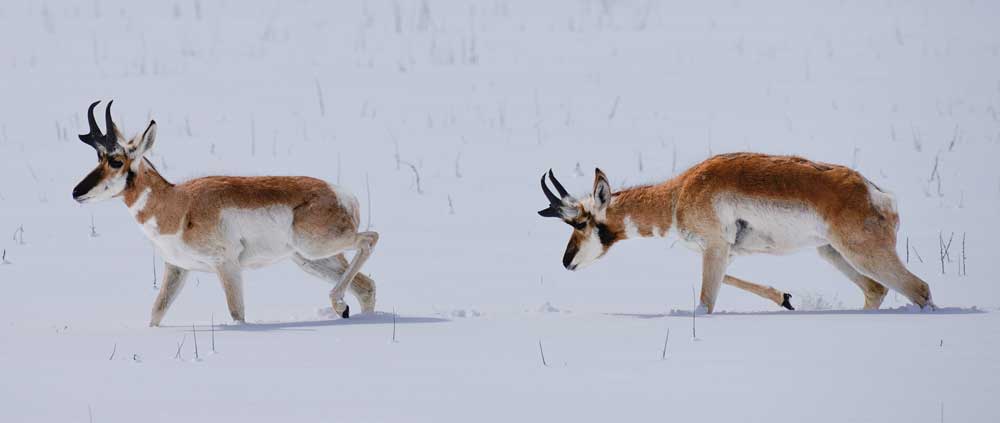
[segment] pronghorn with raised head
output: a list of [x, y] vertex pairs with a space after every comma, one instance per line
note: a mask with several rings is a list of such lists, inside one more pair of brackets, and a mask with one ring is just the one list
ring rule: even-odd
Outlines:
[[666, 236], [669, 230], [675, 231], [683, 243], [702, 253], [701, 311], [711, 313], [714, 309], [719, 287], [723, 283], [746, 290], [792, 310], [789, 293], [726, 275], [726, 268], [735, 255], [760, 253], [783, 254], [806, 248], [816, 248], [821, 256], [861, 288], [865, 297], [865, 309], [878, 309], [889, 287], [921, 307], [934, 307], [928, 285], [905, 268], [895, 251], [898, 216], [893, 198], [859, 173], [846, 167], [814, 162], [798, 157], [743, 153], [716, 155], [663, 183], [629, 188], [613, 193], [604, 172], [597, 168], [592, 194], [580, 200], [569, 195], [550, 170], [548, 176], [560, 196], [551, 193], [542, 175], [542, 188], [551, 205], [538, 213], [542, 216], [560, 218], [574, 228], [563, 258], [563, 266], [574, 271], [602, 257], [614, 243], [627, 238]]
[[[218, 275], [224, 290], [230, 315], [237, 323], [245, 320], [241, 270], [259, 267], [290, 258], [307, 273], [334, 284], [329, 296], [334, 310], [343, 318], [349, 317], [349, 308], [343, 299], [345, 291], [350, 288], [365, 312], [373, 311], [375, 303], [375, 282], [359, 272], [378, 240], [377, 232], [359, 232], [359, 206], [355, 197], [344, 189], [311, 177], [242, 177], [214, 176], [198, 178], [176, 185], [169, 183], [143, 155], [152, 148], [156, 135], [156, 122], [151, 121], [145, 131], [128, 140], [122, 137], [111, 118], [111, 102], [106, 106], [106, 135], [102, 133], [93, 115], [97, 101], [88, 108], [89, 133], [78, 137], [97, 151], [99, 163], [73, 190], [74, 200], [84, 203], [120, 197], [166, 263], [162, 284], [153, 305], [150, 326], [158, 326], [167, 310], [181, 289], [189, 271], [213, 272]], [[349, 263], [342, 253], [350, 250], [357, 251]]]

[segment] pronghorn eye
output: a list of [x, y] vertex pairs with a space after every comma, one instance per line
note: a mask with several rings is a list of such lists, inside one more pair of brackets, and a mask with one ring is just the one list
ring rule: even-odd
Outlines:
[[113, 168], [118, 169], [116, 168], [120, 168], [123, 166], [123, 162], [115, 159], [109, 159], [108, 164]]

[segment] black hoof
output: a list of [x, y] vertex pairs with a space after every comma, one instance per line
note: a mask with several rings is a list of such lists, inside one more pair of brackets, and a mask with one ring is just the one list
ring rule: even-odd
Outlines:
[[349, 306], [345, 304], [345, 308], [342, 314], [341, 313], [341, 317], [345, 319], [349, 318]]
[[781, 306], [789, 310], [795, 310], [793, 306], [791, 305], [789, 301], [792, 296], [792, 295], [788, 293], [784, 293], [783, 296], [783, 301], [781, 304]]

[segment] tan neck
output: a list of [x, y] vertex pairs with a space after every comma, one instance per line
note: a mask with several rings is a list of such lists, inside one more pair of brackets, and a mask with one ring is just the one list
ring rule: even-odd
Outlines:
[[[131, 209], [140, 198], [144, 192], [149, 191], [148, 197], [144, 200], [148, 203], [154, 198], [159, 202], [167, 200], [175, 194], [174, 185], [169, 182], [159, 174], [155, 168], [143, 157], [138, 170], [132, 177], [123, 193], [123, 199], [127, 207]], [[142, 210], [136, 210], [137, 213]]]
[[661, 237], [666, 235], [672, 225], [676, 203], [676, 197], [680, 184], [676, 178], [660, 184], [628, 188], [617, 192], [613, 194], [612, 200], [607, 209], [607, 222], [622, 229], [625, 238], [638, 237]]

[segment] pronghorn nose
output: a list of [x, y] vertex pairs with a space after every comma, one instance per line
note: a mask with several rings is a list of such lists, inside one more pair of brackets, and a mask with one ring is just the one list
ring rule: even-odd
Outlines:
[[72, 192], [74, 199], [79, 201], [79, 198], [85, 195], [99, 183], [102, 177], [102, 167], [97, 167], [90, 173], [79, 183], [75, 187]]
[[575, 252], [572, 253], [574, 254], [565, 254], [563, 259], [563, 263], [564, 267], [568, 270], [573, 271], [577, 268], [577, 265], [572, 263], [574, 256], [575, 256]]
[[572, 262], [577, 252], [576, 248], [570, 246], [565, 253], [562, 261], [565, 268], [569, 270], [575, 270], [577, 266], [571, 263]]

